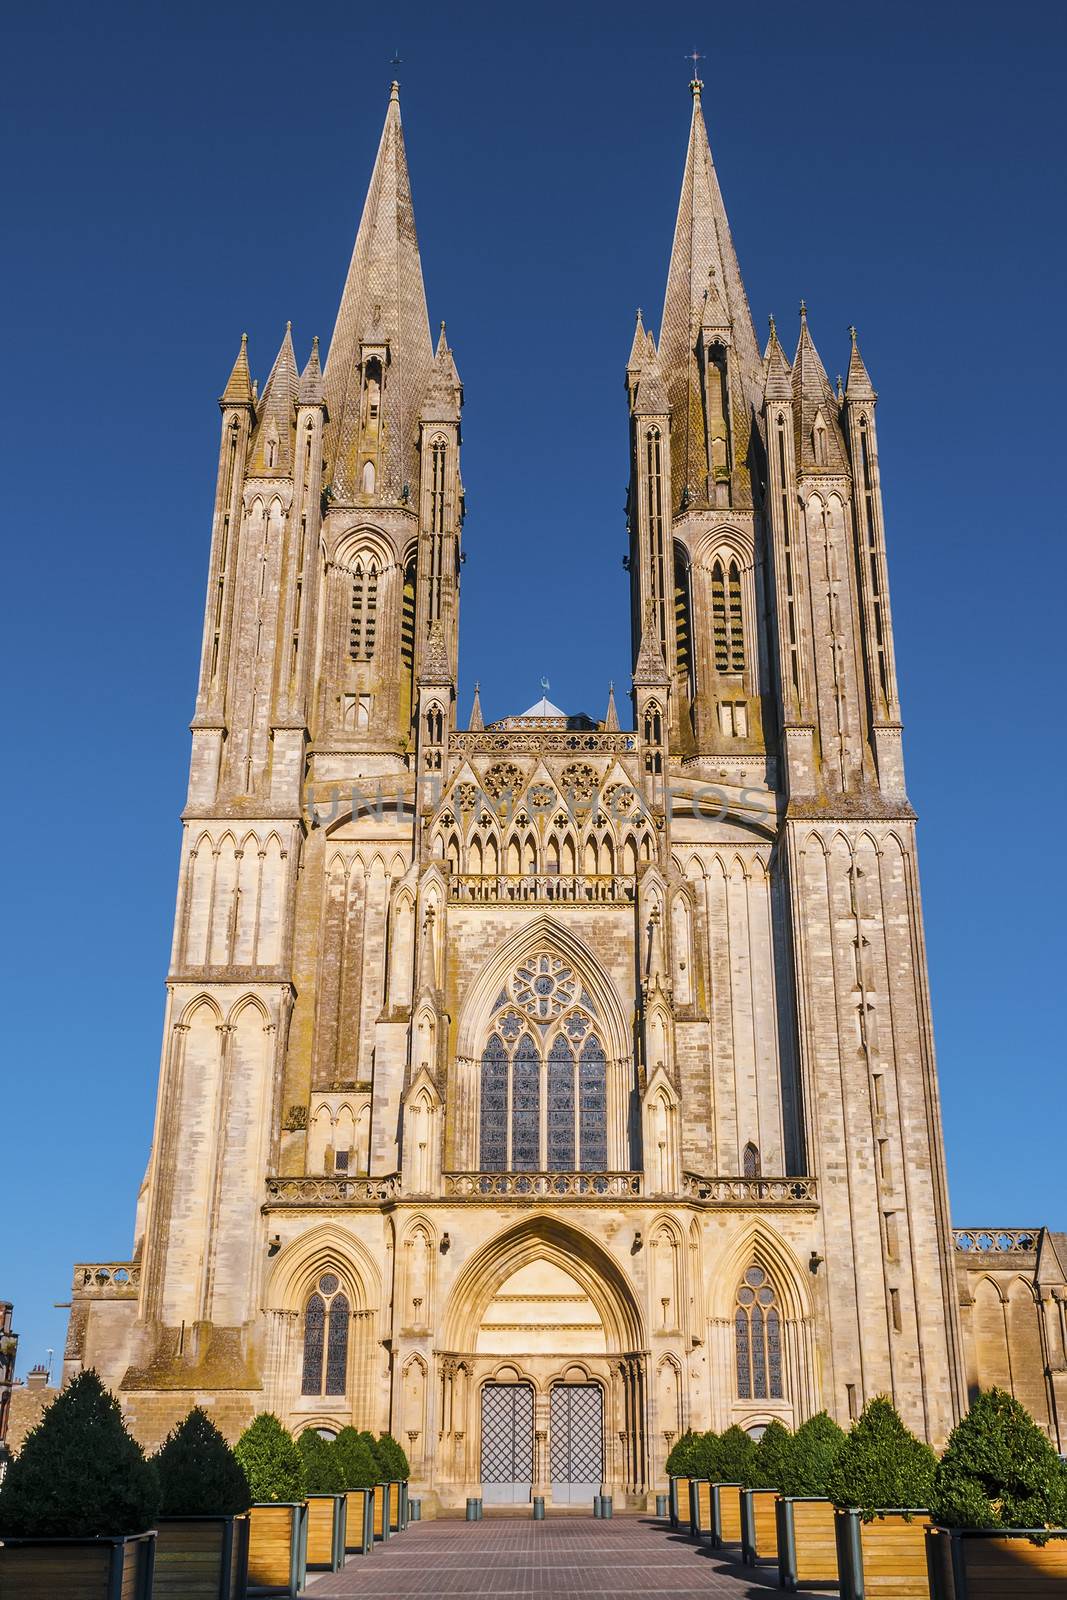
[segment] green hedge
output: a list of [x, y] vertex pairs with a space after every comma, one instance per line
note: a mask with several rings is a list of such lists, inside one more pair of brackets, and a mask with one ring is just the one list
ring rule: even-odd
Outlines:
[[692, 1476], [714, 1482], [718, 1476], [719, 1442], [719, 1435], [710, 1429], [704, 1433], [694, 1435], [694, 1441], [690, 1454]]
[[936, 1520], [949, 1526], [996, 1529], [1064, 1527], [1067, 1523], [1067, 1471], [1049, 1441], [1023, 1406], [1006, 1392], [996, 1388], [978, 1394], [967, 1416], [954, 1429], [934, 1476], [930, 1508]]
[[135, 1535], [154, 1526], [161, 1501], [158, 1472], [126, 1428], [119, 1406], [92, 1368], [79, 1375], [51, 1403], [9, 1467], [0, 1494], [0, 1537], [54, 1538]]
[[377, 1442], [377, 1452], [388, 1481], [406, 1481], [410, 1476], [410, 1466], [405, 1453], [395, 1437], [388, 1433], [383, 1433]]
[[755, 1449], [755, 1442], [744, 1429], [735, 1424], [728, 1428], [718, 1440], [716, 1454], [716, 1477], [719, 1482], [745, 1484]]
[[340, 1431], [335, 1442], [335, 1449], [347, 1490], [373, 1487], [379, 1480], [379, 1470], [376, 1458], [367, 1446], [363, 1437], [355, 1428], [348, 1426]]
[[781, 1489], [782, 1494], [800, 1496], [826, 1496], [830, 1473], [837, 1456], [846, 1442], [846, 1432], [823, 1410], [804, 1422], [793, 1436], [791, 1447], [783, 1467]]
[[686, 1429], [669, 1452], [666, 1463], [666, 1471], [669, 1477], [685, 1477], [693, 1475], [691, 1468], [691, 1456], [699, 1436], [694, 1434], [691, 1429]]
[[221, 1433], [202, 1409], [197, 1407], [167, 1436], [153, 1460], [158, 1473], [161, 1491], [160, 1514], [164, 1516], [231, 1516], [246, 1512], [251, 1502], [249, 1486], [243, 1469]]
[[306, 1472], [304, 1458], [293, 1439], [272, 1413], [260, 1413], [237, 1441], [234, 1453], [246, 1474], [253, 1503], [288, 1502], [303, 1501], [306, 1491]]
[[334, 1494], [343, 1492], [347, 1487], [334, 1443], [311, 1428], [301, 1433], [297, 1441], [297, 1447], [303, 1459], [305, 1470], [305, 1493], [310, 1494]]
[[880, 1510], [929, 1507], [937, 1459], [932, 1449], [907, 1429], [887, 1396], [873, 1398], [849, 1433], [829, 1472], [827, 1494], [838, 1506], [858, 1508], [868, 1521]]
[[746, 1488], [781, 1490], [782, 1482], [786, 1472], [795, 1437], [776, 1419], [769, 1423], [752, 1451], [747, 1464], [743, 1481]]

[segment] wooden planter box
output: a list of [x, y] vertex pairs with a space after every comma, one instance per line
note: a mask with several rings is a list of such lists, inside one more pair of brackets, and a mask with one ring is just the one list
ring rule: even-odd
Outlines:
[[389, 1523], [391, 1532], [401, 1532], [401, 1482], [398, 1480], [388, 1483], [389, 1507]]
[[249, 1516], [210, 1517], [162, 1517], [158, 1520], [152, 1594], [153, 1600], [244, 1600], [247, 1591]]
[[312, 1493], [307, 1495], [307, 1535], [306, 1564], [308, 1569], [338, 1571], [344, 1564], [346, 1530], [345, 1526], [347, 1497], [345, 1493]]
[[409, 1506], [409, 1487], [407, 1479], [400, 1482], [400, 1524], [401, 1530], [406, 1530], [409, 1524], [410, 1517]]
[[838, 1586], [838, 1572], [834, 1506], [827, 1498], [778, 1496], [776, 1510], [779, 1586], [794, 1593], [799, 1586]]
[[777, 1530], [776, 1507], [778, 1492], [772, 1489], [744, 1489], [740, 1496], [742, 1561], [749, 1565], [777, 1561]]
[[374, 1488], [348, 1490], [345, 1520], [345, 1550], [350, 1553], [368, 1554], [373, 1551], [374, 1539], [373, 1526]]
[[154, 1530], [138, 1535], [77, 1539], [5, 1539], [0, 1547], [0, 1600], [92, 1600], [148, 1600], [151, 1594], [156, 1536]]
[[740, 1545], [742, 1533], [741, 1524], [741, 1500], [742, 1486], [737, 1483], [727, 1484], [711, 1483], [711, 1523], [712, 1543], [717, 1549], [729, 1544]]
[[669, 1518], [672, 1528], [678, 1529], [681, 1516], [685, 1514], [685, 1508], [688, 1502], [688, 1492], [690, 1480], [688, 1477], [671, 1477], [669, 1481]]
[[927, 1600], [930, 1595], [925, 1546], [925, 1530], [929, 1523], [929, 1514], [924, 1510], [896, 1508], [878, 1512], [872, 1521], [864, 1523], [859, 1510], [838, 1508], [834, 1513], [841, 1600]]
[[[931, 1600], [1000, 1600], [1007, 1595], [1016, 1600], [1062, 1600], [1067, 1594], [1067, 1530], [1047, 1534], [1047, 1530], [1009, 1530], [1005, 1531], [953, 1529], [931, 1526], [925, 1534]], [[1035, 1536], [1047, 1538], [1044, 1544], [1033, 1543]]]
[[373, 1531], [375, 1540], [386, 1541], [390, 1536], [389, 1520], [386, 1511], [388, 1485], [379, 1483], [374, 1488]]
[[294, 1600], [304, 1583], [306, 1575], [307, 1508], [304, 1502], [284, 1503], [254, 1503], [249, 1513], [249, 1543], [248, 1582], [250, 1595], [285, 1595]]
[[697, 1538], [710, 1538], [712, 1533], [711, 1516], [711, 1485], [708, 1480], [692, 1479], [689, 1482], [689, 1523], [691, 1536]]

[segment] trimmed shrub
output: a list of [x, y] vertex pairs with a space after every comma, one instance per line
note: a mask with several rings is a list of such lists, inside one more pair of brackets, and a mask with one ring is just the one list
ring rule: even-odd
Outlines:
[[375, 1466], [376, 1474], [375, 1482], [382, 1482], [387, 1481], [384, 1463], [381, 1458], [379, 1447], [379, 1441], [375, 1439], [374, 1435], [366, 1430], [359, 1432], [360, 1439], [366, 1447]]
[[690, 1460], [693, 1449], [699, 1437], [687, 1428], [669, 1452], [666, 1463], [666, 1471], [669, 1477], [686, 1477], [692, 1475]]
[[160, 1515], [165, 1516], [233, 1516], [247, 1511], [251, 1501], [248, 1483], [243, 1469], [221, 1433], [202, 1409], [196, 1406], [166, 1438], [153, 1460], [158, 1473], [161, 1492]]
[[718, 1440], [716, 1480], [723, 1483], [746, 1483], [750, 1465], [755, 1449], [755, 1443], [745, 1430], [735, 1424], [728, 1428]]
[[743, 1481], [746, 1488], [780, 1490], [794, 1442], [794, 1436], [776, 1419], [769, 1423], [751, 1453]]
[[292, 1502], [303, 1501], [306, 1491], [306, 1472], [304, 1458], [296, 1444], [273, 1413], [262, 1413], [256, 1416], [237, 1442], [234, 1452], [245, 1473], [253, 1503]]
[[872, 1399], [848, 1435], [831, 1468], [827, 1486], [829, 1497], [840, 1507], [858, 1508], [867, 1522], [880, 1510], [928, 1508], [931, 1497], [937, 1459], [932, 1449], [908, 1430], [888, 1398], [883, 1396]]
[[826, 1496], [829, 1475], [836, 1457], [845, 1444], [847, 1437], [844, 1430], [823, 1410], [804, 1422], [793, 1436], [791, 1448], [783, 1465], [781, 1489], [782, 1494], [800, 1496]]
[[719, 1445], [719, 1435], [710, 1430], [704, 1433], [694, 1435], [694, 1441], [690, 1453], [691, 1472], [693, 1477], [715, 1481], [718, 1475]]
[[372, 1488], [379, 1480], [377, 1462], [359, 1432], [350, 1426], [341, 1429], [334, 1444], [337, 1459], [347, 1489]]
[[930, 1508], [936, 1520], [948, 1526], [994, 1529], [1015, 1528], [1059, 1528], [1067, 1525], [1067, 1470], [1047, 1438], [1022, 1405], [1005, 1391], [995, 1388], [977, 1395], [967, 1416], [954, 1428], [935, 1474]]
[[377, 1443], [377, 1451], [389, 1481], [406, 1481], [410, 1476], [410, 1467], [406, 1454], [395, 1437], [388, 1433], [383, 1433]]
[[308, 1429], [301, 1433], [297, 1441], [297, 1447], [303, 1459], [305, 1470], [305, 1493], [342, 1493], [347, 1486], [344, 1481], [344, 1476], [333, 1442], [325, 1438], [314, 1429]]
[[9, 1467], [0, 1494], [0, 1537], [52, 1538], [134, 1535], [153, 1527], [159, 1510], [160, 1492], [158, 1473], [126, 1428], [118, 1403], [90, 1368], [73, 1380], [51, 1403]]

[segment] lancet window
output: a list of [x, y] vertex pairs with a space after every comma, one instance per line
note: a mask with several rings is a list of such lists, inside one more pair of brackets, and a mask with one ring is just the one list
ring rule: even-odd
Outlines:
[[743, 672], [745, 667], [745, 652], [741, 576], [736, 560], [725, 561], [718, 559], [712, 568], [712, 603], [715, 669], [719, 672]]
[[336, 1273], [328, 1271], [322, 1274], [305, 1308], [304, 1325], [302, 1391], [304, 1395], [343, 1395], [346, 1391], [351, 1305]]
[[373, 557], [357, 556], [352, 569], [352, 580], [349, 649], [350, 658], [355, 661], [369, 661], [373, 659], [376, 646], [379, 575], [377, 563]]
[[607, 1165], [607, 1061], [594, 1005], [566, 960], [543, 950], [519, 963], [499, 994], [480, 1066], [480, 1167], [482, 1171], [603, 1171]]
[[737, 1292], [735, 1315], [735, 1344], [738, 1398], [743, 1399], [781, 1399], [783, 1395], [783, 1368], [780, 1312], [775, 1291], [763, 1269], [754, 1264], [746, 1272]]

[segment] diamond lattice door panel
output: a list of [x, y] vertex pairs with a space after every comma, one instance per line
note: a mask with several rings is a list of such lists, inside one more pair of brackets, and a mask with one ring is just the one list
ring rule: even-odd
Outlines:
[[551, 1391], [550, 1420], [550, 1461], [553, 1503], [586, 1503], [601, 1492], [603, 1472], [603, 1407], [602, 1392], [598, 1385], [556, 1384]]
[[529, 1501], [532, 1488], [533, 1462], [533, 1390], [529, 1384], [488, 1384], [482, 1389], [481, 1410], [481, 1476], [483, 1501], [487, 1504], [502, 1504]]

